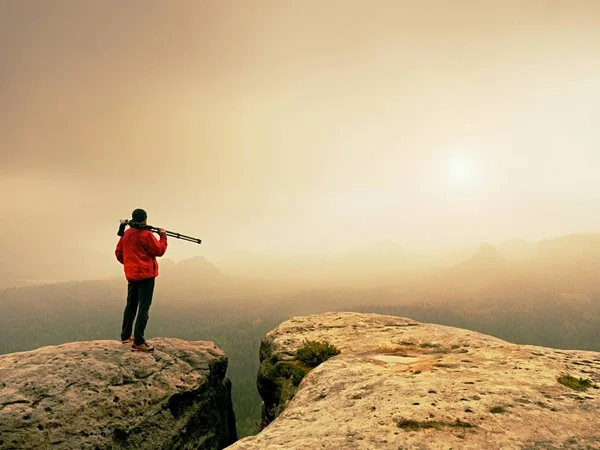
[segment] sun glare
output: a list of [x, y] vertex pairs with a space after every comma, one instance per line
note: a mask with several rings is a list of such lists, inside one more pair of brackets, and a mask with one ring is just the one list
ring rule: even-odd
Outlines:
[[467, 183], [473, 180], [475, 174], [474, 171], [474, 167], [472, 161], [465, 157], [457, 157], [449, 161], [448, 167], [448, 174], [450, 178], [454, 183], [463, 184]]

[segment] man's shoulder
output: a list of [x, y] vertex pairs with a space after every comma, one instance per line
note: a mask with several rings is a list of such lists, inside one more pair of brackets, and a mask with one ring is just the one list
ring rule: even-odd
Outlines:
[[128, 243], [133, 244], [141, 239], [143, 240], [147, 238], [148, 233], [152, 232], [148, 229], [128, 228], [125, 232], [123, 236], [123, 240]]
[[125, 235], [130, 234], [145, 234], [149, 233], [151, 234], [152, 232], [150, 228], [138, 228], [130, 227], [125, 231]]

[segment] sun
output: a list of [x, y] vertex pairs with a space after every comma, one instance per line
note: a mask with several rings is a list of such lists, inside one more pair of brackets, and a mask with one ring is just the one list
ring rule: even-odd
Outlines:
[[475, 176], [475, 168], [472, 160], [466, 157], [454, 157], [449, 161], [448, 166], [448, 175], [450, 179], [453, 183], [464, 185], [469, 183], [473, 181]]

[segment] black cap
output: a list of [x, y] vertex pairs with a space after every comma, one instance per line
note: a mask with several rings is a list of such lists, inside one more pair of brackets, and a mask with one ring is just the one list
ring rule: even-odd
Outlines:
[[137, 208], [139, 209], [135, 209], [132, 213], [132, 221], [135, 222], [142, 222], [147, 219], [147, 215], [145, 211], [142, 209]]

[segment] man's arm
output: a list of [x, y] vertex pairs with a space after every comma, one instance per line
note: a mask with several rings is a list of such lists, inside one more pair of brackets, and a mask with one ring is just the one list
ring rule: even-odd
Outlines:
[[115, 252], [116, 259], [122, 264], [124, 264], [123, 253], [122, 237], [121, 237], [118, 242]]
[[167, 237], [166, 233], [164, 229], [159, 229], [160, 240], [157, 240], [154, 236], [152, 232], [145, 233], [146, 237], [145, 242], [147, 251], [150, 256], [156, 257], [160, 257], [164, 255], [166, 251], [167, 247]]

